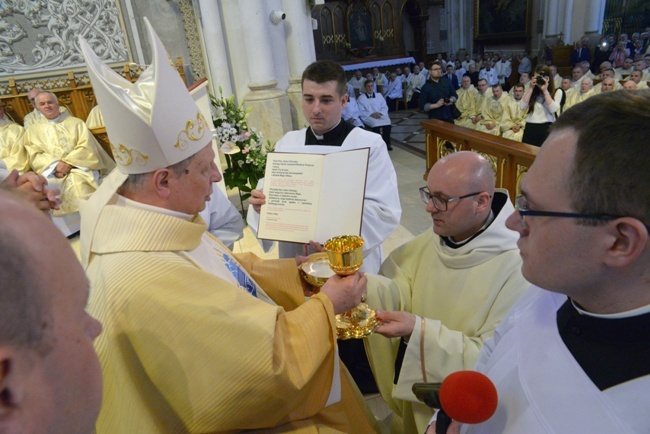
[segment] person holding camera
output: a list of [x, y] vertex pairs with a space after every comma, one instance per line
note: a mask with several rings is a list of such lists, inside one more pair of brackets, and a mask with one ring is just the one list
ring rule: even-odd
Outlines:
[[544, 65], [538, 65], [535, 70], [530, 86], [519, 103], [521, 109], [528, 108], [528, 114], [526, 118], [526, 125], [522, 142], [528, 144], [540, 147], [548, 135], [550, 125], [555, 121], [555, 113], [559, 110], [561, 101], [563, 95], [561, 91], [555, 91], [553, 82], [550, 78], [550, 70], [548, 66]]
[[420, 109], [428, 113], [428, 119], [437, 119], [454, 124], [453, 105], [457, 101], [458, 96], [451, 82], [445, 77], [443, 77], [442, 66], [438, 63], [433, 63], [429, 70], [430, 77], [421, 89], [420, 104]]

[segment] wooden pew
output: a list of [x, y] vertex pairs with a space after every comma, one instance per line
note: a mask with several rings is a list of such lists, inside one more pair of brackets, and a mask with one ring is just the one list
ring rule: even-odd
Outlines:
[[508, 189], [511, 201], [519, 194], [519, 182], [533, 162], [538, 152], [538, 147], [522, 143], [485, 133], [458, 126], [438, 120], [426, 120], [421, 122], [421, 126], [426, 130], [426, 170], [422, 178], [426, 180], [430, 169], [437, 160], [451, 153], [466, 150], [477, 152], [482, 155], [491, 163], [496, 175], [496, 187]]
[[[85, 121], [90, 111], [97, 104], [88, 73], [76, 73], [70, 71], [64, 76], [56, 76], [33, 79], [25, 79], [9, 78], [0, 82], [0, 100], [4, 103], [6, 111], [13, 120], [21, 125], [25, 116], [31, 112], [33, 108], [28, 101], [27, 94], [33, 87], [53, 92], [58, 98], [61, 105], [67, 108], [72, 115]], [[124, 65], [119, 73], [129, 81], [135, 82], [146, 67], [140, 65]], [[181, 58], [179, 57], [176, 62], [175, 66], [185, 83], [186, 78]]]

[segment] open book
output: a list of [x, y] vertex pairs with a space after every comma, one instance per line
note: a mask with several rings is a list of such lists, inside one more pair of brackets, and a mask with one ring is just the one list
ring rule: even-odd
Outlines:
[[342, 235], [360, 235], [369, 154], [370, 148], [357, 149], [326, 154], [285, 153], [277, 152], [268, 154], [263, 191], [266, 197], [266, 204], [262, 206], [257, 238], [302, 243], [308, 243], [311, 239], [322, 243], [332, 237]]

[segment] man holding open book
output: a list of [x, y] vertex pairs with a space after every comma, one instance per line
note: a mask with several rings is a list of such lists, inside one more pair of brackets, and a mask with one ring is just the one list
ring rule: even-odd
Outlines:
[[[364, 264], [361, 271], [377, 272], [381, 264], [382, 254], [381, 245], [399, 224], [401, 212], [395, 171], [381, 136], [350, 125], [342, 120], [342, 112], [348, 100], [345, 75], [341, 65], [331, 61], [317, 61], [308, 66], [302, 75], [302, 105], [304, 114], [310, 125], [308, 128], [287, 133], [276, 145], [275, 152], [287, 152], [323, 154], [362, 148], [370, 148], [362, 216], [361, 237], [365, 240], [364, 249]], [[279, 253], [281, 258], [294, 257], [305, 253], [304, 244], [280, 242]], [[266, 204], [266, 198], [261, 190], [253, 190], [249, 201], [253, 206], [249, 214], [254, 218], [248, 220], [253, 222], [258, 215], [261, 205]], [[313, 240], [321, 243], [327, 240]], [[345, 172], [339, 176], [347, 176]]]
[[[302, 76], [302, 110], [310, 126], [304, 129], [287, 133], [275, 146], [276, 152], [323, 154], [369, 148], [360, 235], [364, 240], [364, 261], [361, 271], [377, 273], [382, 261], [382, 244], [399, 224], [401, 214], [396, 175], [385, 144], [380, 135], [356, 127], [342, 120], [342, 112], [348, 100], [345, 74], [341, 66], [333, 61], [317, 61], [308, 66]], [[341, 357], [363, 393], [369, 393], [377, 390], [369, 368], [363, 346], [360, 341], [352, 340], [339, 347]], [[253, 190], [249, 202], [253, 205], [249, 211], [249, 221], [256, 230], [261, 205], [266, 204], [266, 197], [261, 190]], [[300, 243], [279, 242], [279, 255], [283, 258], [305, 255], [305, 245]], [[341, 167], [339, 177], [351, 178], [351, 172]], [[352, 188], [344, 188], [334, 193], [343, 196], [351, 193]], [[301, 225], [303, 221], [291, 221], [286, 224]], [[344, 206], [339, 206], [339, 214], [347, 211]], [[322, 243], [325, 239], [313, 240]]]

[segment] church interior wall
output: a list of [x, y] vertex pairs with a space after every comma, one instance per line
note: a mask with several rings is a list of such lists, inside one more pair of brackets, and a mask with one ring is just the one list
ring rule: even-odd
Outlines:
[[446, 41], [441, 41], [440, 36], [440, 30], [443, 28], [441, 18], [442, 20], [444, 8], [439, 6], [430, 6], [427, 11], [429, 16], [426, 27], [427, 29], [427, 54], [431, 55], [435, 53], [444, 52], [448, 51]]
[[286, 37], [285, 33], [287, 25], [293, 20], [301, 19], [301, 17], [297, 16], [290, 11], [283, 10], [282, 0], [268, 0], [263, 2], [265, 7], [265, 16], [270, 17], [271, 13], [275, 10], [280, 10], [286, 12], [286, 19], [277, 25], [272, 24], [269, 18], [266, 20], [267, 24], [266, 30], [271, 42], [271, 46], [273, 54], [272, 56], [274, 64], [275, 77], [278, 82], [278, 88], [286, 91], [289, 86], [289, 78], [290, 76], [288, 56], [286, 46]]
[[242, 101], [245, 94], [249, 91], [248, 84], [250, 80], [244, 43], [243, 24], [240, 19], [240, 13], [235, 0], [220, 1], [221, 7], [222, 24], [227, 35], [226, 43], [229, 59], [223, 59], [229, 62], [231, 70], [231, 79], [233, 91], [238, 101]]
[[146, 62], [149, 62], [151, 58], [151, 50], [142, 20], [146, 16], [160, 37], [168, 53], [173, 60], [181, 56], [184, 65], [190, 65], [190, 56], [180, 6], [175, 0], [165, 1], [131, 0], [134, 14], [137, 18], [137, 30]]

